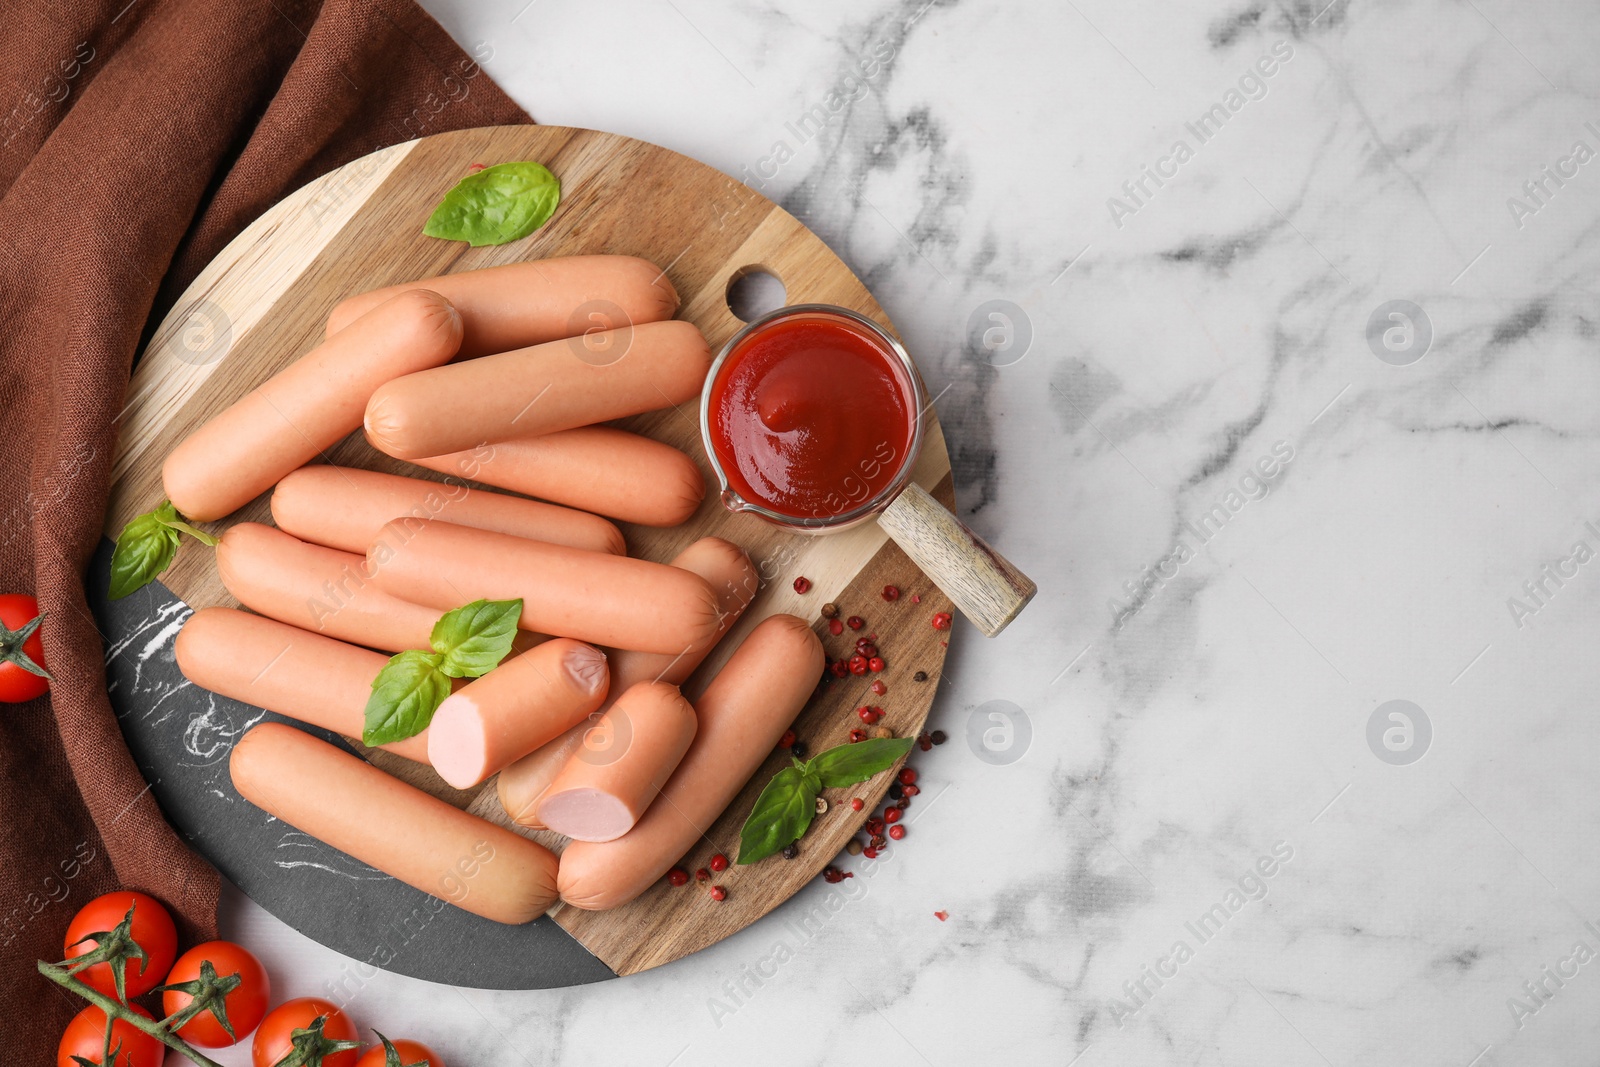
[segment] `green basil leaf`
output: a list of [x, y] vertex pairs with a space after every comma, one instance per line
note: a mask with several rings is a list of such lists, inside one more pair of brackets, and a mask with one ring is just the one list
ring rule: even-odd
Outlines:
[[429, 636], [432, 647], [442, 658], [439, 667], [447, 677], [480, 677], [499, 664], [510, 651], [517, 631], [524, 600], [520, 599], [493, 601], [481, 599], [442, 615]]
[[110, 585], [108, 595], [111, 600], [121, 599], [152, 581], [169, 566], [176, 553], [180, 539], [179, 532], [167, 525], [167, 517], [176, 522], [177, 515], [169, 501], [151, 512], [137, 516], [124, 527], [117, 541], [110, 566]]
[[521, 239], [540, 227], [554, 214], [560, 199], [560, 182], [545, 166], [534, 162], [510, 162], [492, 166], [464, 178], [445, 195], [424, 227], [424, 235], [443, 239], [468, 241], [471, 246], [497, 245]]
[[364, 711], [363, 743], [373, 746], [400, 741], [417, 735], [429, 725], [435, 711], [451, 692], [450, 682], [439, 667], [440, 655], [408, 649], [392, 657], [372, 682], [372, 691]]
[[808, 781], [807, 773], [791, 765], [778, 772], [761, 793], [742, 828], [737, 863], [741, 865], [751, 864], [777, 852], [802, 837], [814, 817], [817, 792], [814, 778]]
[[859, 742], [841, 745], [820, 753], [809, 762], [808, 769], [819, 777], [822, 785], [827, 788], [841, 788], [863, 782], [891, 766], [910, 749], [914, 742], [913, 738], [875, 738]]

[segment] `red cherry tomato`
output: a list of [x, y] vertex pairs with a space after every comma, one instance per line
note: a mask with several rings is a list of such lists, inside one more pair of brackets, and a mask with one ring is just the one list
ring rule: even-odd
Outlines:
[[[91, 1005], [74, 1017], [65, 1029], [58, 1048], [57, 1067], [79, 1067], [73, 1057], [77, 1056], [98, 1064], [102, 1058], [106, 1017], [101, 1008]], [[111, 1044], [114, 1051], [121, 1043], [121, 1053], [115, 1060], [118, 1067], [161, 1067], [167, 1049], [162, 1042], [121, 1019], [113, 1023]], [[146, 1019], [151, 1019], [150, 1014], [134, 1005], [131, 1010]]]
[[5, 631], [0, 636], [0, 702], [17, 703], [32, 700], [48, 692], [49, 680], [21, 666], [19, 662], [23, 657], [41, 669], [47, 669], [40, 636], [37, 628], [21, 642], [15, 641], [30, 623], [41, 616], [36, 598], [27, 594], [0, 594], [0, 625]]
[[[330, 1041], [355, 1041], [359, 1039], [355, 1024], [333, 1003], [317, 998], [298, 998], [283, 1003], [268, 1013], [256, 1032], [252, 1047], [252, 1067], [272, 1067], [294, 1050], [291, 1035], [294, 1030], [309, 1028], [317, 1017], [324, 1016], [323, 1037]], [[360, 1053], [351, 1048], [322, 1058], [322, 1067], [356, 1067]]]
[[[237, 944], [220, 940], [201, 944], [183, 954], [173, 966], [164, 983], [169, 986], [200, 980], [203, 962], [210, 961], [219, 980], [238, 973], [242, 983], [225, 997], [225, 1011], [235, 1036], [230, 1037], [210, 1010], [204, 1010], [177, 1031], [179, 1036], [192, 1045], [208, 1048], [228, 1047], [247, 1037], [259, 1025], [266, 1013], [270, 994], [270, 982], [265, 968], [253, 954]], [[168, 989], [163, 992], [163, 1014], [169, 1016], [188, 1006], [194, 999], [189, 993]]]
[[[402, 1039], [393, 1041], [402, 1067], [409, 1067], [413, 1064], [425, 1063], [432, 1067], [444, 1067], [444, 1061], [425, 1045], [418, 1042]], [[362, 1055], [357, 1067], [387, 1067], [386, 1051], [381, 1042]]]
[[[141, 995], [161, 984], [172, 965], [176, 954], [177, 934], [172, 918], [160, 902], [145, 894], [131, 891], [121, 891], [107, 894], [90, 901], [71, 920], [65, 938], [65, 958], [69, 961], [94, 949], [99, 942], [83, 939], [92, 933], [113, 931], [123, 920], [129, 909], [133, 907], [132, 938], [147, 954], [148, 960], [128, 959], [124, 965], [125, 994], [130, 998]], [[102, 961], [78, 973], [77, 977], [106, 996], [116, 997], [112, 966]]]

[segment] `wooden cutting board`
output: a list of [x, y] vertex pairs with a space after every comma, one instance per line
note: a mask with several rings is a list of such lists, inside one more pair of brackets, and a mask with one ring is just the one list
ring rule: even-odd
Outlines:
[[[153, 335], [136, 368], [122, 421], [106, 534], [113, 539], [130, 518], [160, 502], [162, 459], [192, 430], [319, 342], [329, 310], [347, 295], [394, 283], [523, 260], [583, 253], [616, 253], [642, 256], [663, 266], [683, 300], [680, 316], [701, 327], [715, 352], [742, 326], [727, 304], [729, 284], [755, 269], [778, 276], [791, 303], [822, 302], [853, 308], [892, 330], [890, 320], [855, 275], [822, 241], [781, 208], [715, 169], [658, 146], [592, 130], [529, 126], [488, 128], [438, 135], [379, 151], [314, 181], [272, 208], [233, 241], [186, 291]], [[685, 689], [692, 696], [757, 621], [778, 611], [813, 620], [831, 659], [848, 654], [859, 633], [831, 636], [819, 612], [826, 601], [864, 619], [888, 662], [885, 696], [869, 693], [870, 676], [828, 683], [810, 703], [795, 728], [812, 753], [846, 741], [861, 703], [881, 704], [896, 736], [917, 735], [927, 715], [947, 649], [929, 618], [950, 605], [874, 524], [832, 536], [798, 536], [723, 508], [712, 492], [691, 522], [671, 530], [624, 526], [631, 555], [664, 562], [700, 536], [717, 535], [743, 546], [760, 568], [764, 586], [744, 618]], [[703, 888], [656, 886], [630, 906], [598, 914], [557, 905], [550, 917], [612, 971], [624, 975], [669, 962], [724, 938], [760, 918], [831, 863], [889, 785], [889, 774], [863, 786], [827, 794], [832, 808], [812, 825], [797, 860], [772, 859], [719, 875], [729, 898], [713, 903]], [[422, 226], [441, 196], [474, 165], [515, 160], [542, 161], [561, 179], [564, 196], [554, 219], [524, 241], [478, 249], [422, 236]], [[212, 551], [188, 539], [162, 582], [189, 607], [238, 606], [219, 582]], [[355, 745], [374, 762], [456, 805], [505, 823], [492, 783], [470, 793], [450, 789], [424, 766]], [[698, 868], [718, 850], [734, 856], [739, 828], [764, 782], [788, 761], [787, 753], [775, 753], [685, 861]], [[696, 458], [712, 486], [699, 431], [697, 401], [625, 421], [622, 425], [672, 444]], [[942, 433], [932, 409], [915, 479], [949, 507], [953, 502], [951, 470]], [[357, 433], [326, 454], [330, 462], [432, 478], [441, 476], [379, 454]], [[233, 521], [271, 522], [265, 496], [210, 529], [218, 533]], [[304, 878], [304, 893], [317, 893], [315, 863], [267, 871], [259, 875]], [[857, 814], [845, 802], [851, 794], [865, 796], [868, 810]], [[249, 891], [256, 872], [239, 872], [228, 873]], [[891, 583], [904, 592], [893, 604], [880, 594]], [[798, 575], [812, 581], [807, 595], [793, 590]]]

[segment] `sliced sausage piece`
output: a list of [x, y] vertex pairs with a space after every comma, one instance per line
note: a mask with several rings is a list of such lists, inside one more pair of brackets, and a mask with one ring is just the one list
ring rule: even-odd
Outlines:
[[[195, 613], [182, 627], [175, 642], [176, 660], [185, 677], [201, 688], [350, 737], [362, 737], [365, 709], [373, 681], [387, 661], [386, 655], [231, 608], [209, 607]], [[427, 730], [419, 735], [381, 747], [411, 760], [428, 762]]]
[[433, 520], [386, 524], [368, 549], [367, 561], [379, 587], [397, 597], [445, 610], [482, 598], [497, 600], [523, 598], [520, 626], [526, 630], [575, 638], [596, 644], [654, 652], [673, 652], [712, 638], [719, 624], [717, 596], [702, 578], [677, 568], [628, 557], [591, 552]]
[[582, 427], [676, 405], [698, 396], [713, 357], [703, 335], [692, 323], [674, 320], [593, 333], [451, 364], [399, 377], [380, 386], [372, 395], [363, 418], [367, 439], [379, 450], [401, 459], [417, 459], [470, 449], [478, 445]]
[[[721, 538], [707, 537], [690, 544], [670, 565], [695, 573], [707, 581], [717, 593], [721, 626], [711, 640], [675, 654], [658, 654], [619, 650], [610, 653], [611, 694], [617, 697], [640, 682], [661, 681], [681, 686], [697, 668], [724, 633], [739, 619], [759, 588], [759, 575], [743, 549]], [[496, 780], [499, 801], [514, 821], [531, 828], [542, 828], [537, 815], [537, 802], [569, 759], [580, 750], [599, 717], [592, 713], [588, 718], [549, 743], [504, 768]], [[606, 734], [595, 733], [595, 742], [604, 742]]]
[[696, 713], [675, 686], [664, 682], [642, 682], [628, 689], [609, 708], [592, 731], [608, 741], [602, 747], [586, 744], [567, 762], [539, 803], [537, 817], [544, 826], [577, 841], [607, 842], [622, 836], [638, 822], [685, 754], [696, 732]]
[[352, 755], [285, 724], [265, 723], [253, 727], [235, 746], [230, 759], [231, 780], [241, 796], [274, 817], [415, 888], [494, 921], [510, 924], [527, 923], [544, 913], [555, 900], [556, 857], [545, 847], [461, 810], [391, 776]]
[[596, 551], [623, 554], [627, 549], [620, 531], [609, 521], [586, 512], [454, 484], [351, 468], [315, 464], [292, 472], [278, 483], [271, 498], [272, 516], [279, 528], [301, 539], [347, 552], [364, 553], [380, 528], [390, 520], [441, 518], [458, 524]]
[[414, 460], [418, 465], [627, 522], [651, 526], [674, 526], [689, 520], [705, 497], [705, 480], [696, 463], [680, 450], [659, 441], [609, 427], [586, 427], [485, 445], [466, 451]]
[[605, 653], [581, 642], [559, 637], [510, 659], [446, 698], [437, 710], [429, 728], [428, 759], [445, 782], [462, 790], [476, 785], [507, 764], [550, 741], [597, 709], [607, 694], [609, 674]]
[[391, 652], [413, 649], [429, 650], [431, 630], [443, 611], [472, 601], [471, 597], [443, 608], [419, 605], [389, 594], [375, 582], [363, 556], [309, 544], [272, 527], [248, 522], [230, 526], [216, 549], [216, 566], [225, 588], [246, 607], [270, 618], [333, 638]]
[[462, 314], [464, 330], [460, 359], [465, 359], [522, 348], [598, 330], [671, 319], [680, 301], [671, 283], [654, 263], [632, 256], [596, 255], [536, 260], [447, 275], [387, 287], [348, 298], [333, 309], [326, 328], [330, 337], [378, 304], [408, 289], [422, 288], [438, 292], [455, 304]]
[[636, 898], [694, 846], [764, 762], [815, 689], [824, 660], [821, 643], [804, 620], [779, 613], [757, 625], [696, 702], [700, 728], [684, 759], [638, 824], [621, 838], [605, 843], [573, 842], [562, 854], [557, 882], [563, 901], [576, 907], [595, 911], [616, 907]]
[[193, 521], [210, 521], [226, 516], [267, 490], [281, 478], [321, 454], [359, 426], [371, 393], [389, 379], [446, 363], [458, 352], [462, 322], [455, 308], [439, 294], [417, 288], [376, 306], [346, 329], [295, 361], [194, 431], [169, 454], [163, 466], [164, 489], [177, 510]]

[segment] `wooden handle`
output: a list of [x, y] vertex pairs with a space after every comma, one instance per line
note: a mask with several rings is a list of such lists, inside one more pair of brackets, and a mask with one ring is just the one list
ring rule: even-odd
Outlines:
[[881, 527], [987, 637], [997, 636], [1016, 616], [1038, 591], [1035, 583], [981, 539], [918, 485], [910, 484], [877, 519]]

